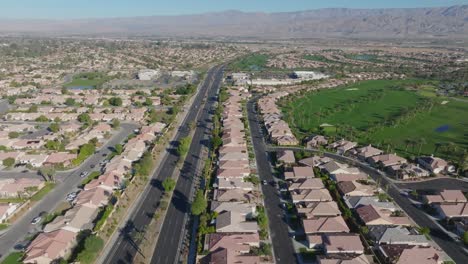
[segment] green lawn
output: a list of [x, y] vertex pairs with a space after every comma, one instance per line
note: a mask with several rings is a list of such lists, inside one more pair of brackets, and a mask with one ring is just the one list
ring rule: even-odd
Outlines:
[[229, 68], [233, 70], [234, 71], [257, 71], [266, 68], [266, 66], [269, 56], [265, 54], [250, 54], [239, 59], [230, 64]]
[[95, 171], [91, 172], [82, 182], [81, 185], [83, 186], [87, 184], [93, 180], [94, 179], [98, 178], [101, 174], [99, 171]]
[[[363, 82], [348, 86], [308, 93], [300, 98], [289, 98], [281, 101], [282, 110], [287, 120], [298, 137], [302, 138], [310, 134], [319, 132], [331, 135], [337, 135], [353, 139], [363, 144], [371, 143], [399, 153], [406, 156], [422, 154], [434, 154], [444, 157], [456, 158], [457, 153], [468, 146], [468, 118], [466, 118], [468, 111], [468, 103], [452, 101], [445, 104], [441, 104], [445, 99], [436, 97], [430, 84], [424, 84], [416, 80], [378, 80]], [[324, 131], [318, 127], [325, 123], [333, 125], [334, 129], [329, 128]], [[436, 144], [440, 146], [436, 150]], [[439, 132], [435, 130], [439, 128]]]
[[2, 261], [2, 264], [19, 264], [24, 263], [20, 260], [23, 258], [24, 254], [25, 253], [19, 252], [14, 252], [10, 254]]
[[378, 58], [378, 56], [371, 54], [348, 54], [344, 57], [346, 57], [350, 59], [362, 61], [372, 62], [377, 63], [384, 63], [384, 61]]
[[66, 87], [87, 86], [97, 87], [110, 80], [111, 78], [107, 76], [103, 73], [97, 72], [84, 72], [86, 73], [81, 73], [74, 76], [72, 81], [63, 85]]
[[44, 187], [31, 197], [31, 200], [34, 201], [38, 201], [40, 200], [49, 192], [55, 187], [55, 183], [47, 182]]

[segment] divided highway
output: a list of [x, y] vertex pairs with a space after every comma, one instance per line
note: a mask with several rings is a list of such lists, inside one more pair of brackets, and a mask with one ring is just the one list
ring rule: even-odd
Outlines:
[[218, 68], [213, 74], [213, 78], [212, 82], [208, 84], [208, 93], [205, 106], [196, 120], [198, 121], [189, 151], [184, 162], [172, 199], [171, 203], [161, 230], [151, 263], [166, 263], [170, 264], [179, 262], [180, 247], [185, 235], [190, 229], [186, 227], [186, 222], [190, 213], [190, 202], [193, 195], [194, 179], [196, 182], [196, 177], [200, 176], [203, 168], [200, 164], [200, 156], [203, 147], [208, 145], [211, 137], [212, 121], [211, 113], [217, 100], [217, 96], [223, 76], [222, 68]]
[[[210, 121], [209, 113], [219, 89], [223, 73], [223, 66], [216, 66], [209, 70], [204, 81], [175, 137], [176, 142], [190, 134], [189, 123], [198, 122], [190, 148], [183, 166], [166, 216], [158, 240], [151, 263], [177, 263], [184, 231], [186, 232], [185, 223], [190, 210], [190, 199], [192, 192], [194, 180], [197, 172], [200, 153], [203, 144], [207, 143], [206, 135], [210, 133], [207, 125]], [[153, 175], [150, 188], [146, 189], [143, 197], [128, 221], [126, 229], [122, 230], [117, 240], [113, 245], [104, 262], [109, 264], [122, 263], [131, 263], [138, 252], [138, 246], [131, 236], [137, 232], [144, 232], [144, 228], [149, 224], [155, 211], [158, 207], [162, 196], [162, 181], [174, 173], [179, 158], [176, 152], [177, 145], [173, 143], [166, 153], [159, 167]]]

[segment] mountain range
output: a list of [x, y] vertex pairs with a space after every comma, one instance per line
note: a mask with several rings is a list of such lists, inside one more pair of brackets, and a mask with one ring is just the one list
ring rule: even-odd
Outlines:
[[15, 19], [0, 19], [0, 33], [66, 35], [121, 35], [136, 36], [141, 35], [163, 37], [209, 37], [278, 39], [331, 37], [346, 37], [351, 38], [358, 37], [381, 38], [468, 38], [468, 5], [446, 7], [428, 8], [362, 9], [331, 8], [304, 11], [272, 13], [231, 11], [190, 15], [111, 18], [74, 19], [69, 20]]

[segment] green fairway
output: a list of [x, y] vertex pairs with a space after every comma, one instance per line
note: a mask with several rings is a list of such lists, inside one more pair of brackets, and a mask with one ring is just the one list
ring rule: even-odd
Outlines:
[[72, 81], [63, 85], [66, 87], [93, 87], [95, 88], [103, 84], [111, 79], [111, 78], [107, 76], [103, 73], [97, 72], [84, 72], [86, 73], [81, 73], [74, 76]]
[[269, 56], [265, 54], [251, 54], [249, 55], [241, 58], [237, 60], [230, 64], [229, 68], [233, 71], [258, 71], [263, 69], [267, 67], [266, 66]]
[[[431, 84], [422, 85], [421, 81], [409, 80], [378, 80], [363, 82], [348, 86], [308, 93], [300, 98], [289, 97], [280, 103], [285, 117], [298, 137], [302, 138], [310, 134], [319, 132], [334, 136], [341, 136], [356, 140], [362, 144], [370, 143], [406, 156], [412, 156], [420, 154], [434, 154], [444, 157], [456, 158], [457, 153], [468, 146], [468, 118], [466, 118], [468, 111], [468, 103], [452, 101], [442, 104], [446, 99], [435, 97]], [[328, 128], [325, 130], [318, 127], [324, 123], [333, 125], [334, 129]]]

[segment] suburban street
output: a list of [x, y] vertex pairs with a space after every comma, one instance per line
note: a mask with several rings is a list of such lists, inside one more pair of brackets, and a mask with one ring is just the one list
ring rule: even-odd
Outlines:
[[[164, 222], [151, 263], [175, 263], [178, 259], [179, 247], [182, 236], [186, 230], [184, 224], [190, 208], [189, 198], [192, 192], [194, 176], [196, 172], [200, 151], [203, 143], [202, 138], [206, 132], [205, 125], [208, 120], [207, 115], [213, 101], [213, 97], [217, 92], [222, 76], [223, 67], [217, 66], [209, 70], [203, 83], [184, 120], [179, 128], [174, 140], [165, 153], [161, 163], [152, 176], [151, 185], [146, 188], [142, 198], [127, 223], [126, 228], [122, 230], [117, 240], [113, 245], [103, 263], [132, 263], [135, 255], [139, 253], [138, 244], [134, 241], [132, 236], [139, 232], [144, 232], [145, 227], [149, 224], [155, 211], [158, 207], [163, 193], [162, 180], [172, 176], [176, 168], [179, 157], [176, 152], [177, 142], [190, 134], [190, 122], [199, 121], [188, 153], [180, 175]], [[208, 104], [201, 113], [201, 110], [205, 104], [203, 100], [209, 90]]]
[[65, 201], [66, 195], [71, 192], [77, 190], [78, 185], [84, 180], [80, 176], [81, 172], [88, 171], [99, 170], [99, 166], [97, 166], [93, 169], [89, 166], [95, 165], [104, 160], [111, 151], [111, 148], [117, 144], [125, 140], [138, 126], [134, 124], [123, 123], [119, 132], [112, 137], [104, 146], [102, 146], [99, 152], [88, 159], [76, 169], [69, 171], [61, 172], [57, 172], [55, 176], [57, 184], [54, 189], [38, 202], [32, 208], [13, 224], [8, 228], [7, 232], [0, 236], [0, 259], [8, 254], [8, 253], [17, 243], [21, 243], [28, 236], [32, 235], [37, 231], [36, 227], [30, 223], [32, 219], [36, 217], [42, 212], [52, 213], [59, 204]]
[[[282, 208], [278, 190], [270, 184], [261, 186], [264, 197], [264, 202], [269, 222], [270, 235], [272, 243], [276, 263], [283, 263], [287, 264], [296, 263], [296, 256], [294, 248], [293, 249], [292, 239], [289, 235], [287, 222], [285, 222], [284, 211]], [[268, 153], [265, 149], [265, 145], [263, 135], [261, 132], [260, 124], [255, 111], [255, 98], [247, 103], [248, 118], [257, 165], [257, 169], [260, 179], [269, 182], [274, 181], [271, 165], [268, 158]]]
[[[328, 152], [324, 152], [324, 156], [343, 162], [345, 162], [357, 167], [372, 177], [374, 181], [379, 182], [380, 180], [381, 187], [386, 186], [386, 192], [394, 201], [398, 206], [402, 208], [405, 212], [418, 226], [427, 227], [431, 230], [430, 234], [432, 239], [457, 263], [465, 263], [468, 258], [468, 254], [462, 249], [463, 245], [459, 242], [454, 240], [435, 223], [421, 210], [415, 207], [411, 201], [400, 193], [400, 188], [398, 187], [386, 177], [383, 176], [382, 173], [365, 163], [360, 162], [350, 158], [333, 153]], [[295, 147], [282, 147], [268, 146], [266, 150], [273, 152], [281, 150], [303, 151], [317, 153], [317, 150], [306, 149]], [[426, 182], [416, 183], [411, 183], [411, 188], [418, 184], [421, 184], [426, 187], [431, 187], [435, 189], [431, 180]], [[446, 181], [447, 186], [456, 186], [450, 184], [451, 179], [437, 179], [441, 182]], [[406, 188], [410, 183], [403, 185]]]

